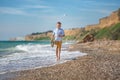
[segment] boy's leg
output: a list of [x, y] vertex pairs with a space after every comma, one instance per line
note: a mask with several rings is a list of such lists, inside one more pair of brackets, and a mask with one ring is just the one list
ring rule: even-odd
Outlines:
[[61, 47], [62, 43], [61, 41], [56, 41], [55, 43], [57, 47], [56, 48], [56, 55], [57, 61], [60, 60]]
[[56, 56], [58, 62], [58, 45], [56, 48]]
[[60, 41], [58, 45], [58, 52], [59, 50], [58, 54], [58, 58], [60, 61], [60, 59], [61, 47], [62, 42]]
[[59, 49], [59, 42], [57, 41], [55, 41], [56, 47], [56, 57], [58, 62], [59, 58], [58, 60], [59, 55], [58, 57]]

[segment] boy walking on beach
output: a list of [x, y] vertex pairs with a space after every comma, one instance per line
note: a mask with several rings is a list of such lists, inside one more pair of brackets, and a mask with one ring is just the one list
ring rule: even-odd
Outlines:
[[60, 56], [62, 43], [62, 38], [65, 36], [64, 31], [61, 27], [62, 22], [61, 24], [61, 22], [57, 22], [56, 27], [56, 28], [53, 32], [53, 36], [54, 42], [56, 46], [56, 55], [57, 61], [60, 60]]

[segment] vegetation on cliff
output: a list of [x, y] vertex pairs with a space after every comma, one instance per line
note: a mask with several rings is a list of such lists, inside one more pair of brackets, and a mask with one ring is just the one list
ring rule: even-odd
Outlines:
[[82, 34], [80, 34], [78, 39], [82, 40], [85, 36], [86, 38], [86, 35], [90, 34], [94, 35], [95, 39], [105, 39], [116, 40], [120, 40], [120, 23], [113, 25], [109, 27], [106, 27], [102, 29], [96, 29], [98, 30], [93, 29], [89, 31], [85, 31], [85, 30], [80, 33]]
[[118, 11], [119, 21], [120, 19], [120, 9], [119, 7]]
[[98, 39], [107, 39], [116, 40], [120, 40], [120, 23], [114, 25], [113, 26], [104, 28], [95, 33], [95, 38]]
[[75, 40], [76, 38], [76, 36], [66, 36], [62, 39], [65, 40]]
[[35, 38], [35, 40], [50, 40], [50, 37], [41, 37], [39, 38]]

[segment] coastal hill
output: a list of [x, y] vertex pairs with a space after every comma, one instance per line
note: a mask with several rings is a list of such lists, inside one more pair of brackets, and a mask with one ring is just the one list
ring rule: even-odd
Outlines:
[[101, 29], [102, 28], [109, 27], [120, 22], [120, 9], [116, 11], [115, 11], [110, 14], [111, 15], [100, 19], [98, 24], [90, 25], [86, 26], [85, 29], [85, 30], [89, 30], [97, 28]]
[[[100, 38], [103, 39], [107, 38], [110, 39], [114, 39], [110, 37], [112, 36], [113, 37], [117, 35], [118, 37], [120, 34], [120, 9], [119, 9], [116, 11], [112, 12], [109, 16], [99, 19], [99, 23], [98, 24], [88, 25], [86, 27], [82, 28], [74, 28], [67, 30], [65, 30], [65, 35], [64, 40], [80, 40], [88, 34], [93, 34], [97, 40], [98, 39]], [[52, 35], [52, 31], [50, 29], [49, 31], [38, 33], [40, 32], [29, 34], [31, 35], [26, 35], [25, 38], [25, 40], [29, 41], [34, 40], [46, 40], [50, 39], [51, 35]], [[108, 35], [108, 34], [112, 34], [112, 35]], [[113, 35], [114, 33], [116, 35]], [[120, 38], [115, 38], [118, 39]]]

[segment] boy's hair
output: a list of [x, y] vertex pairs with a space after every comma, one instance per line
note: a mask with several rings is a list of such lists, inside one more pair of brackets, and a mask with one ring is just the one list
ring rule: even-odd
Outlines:
[[57, 22], [57, 24], [63, 24], [61, 22]]

